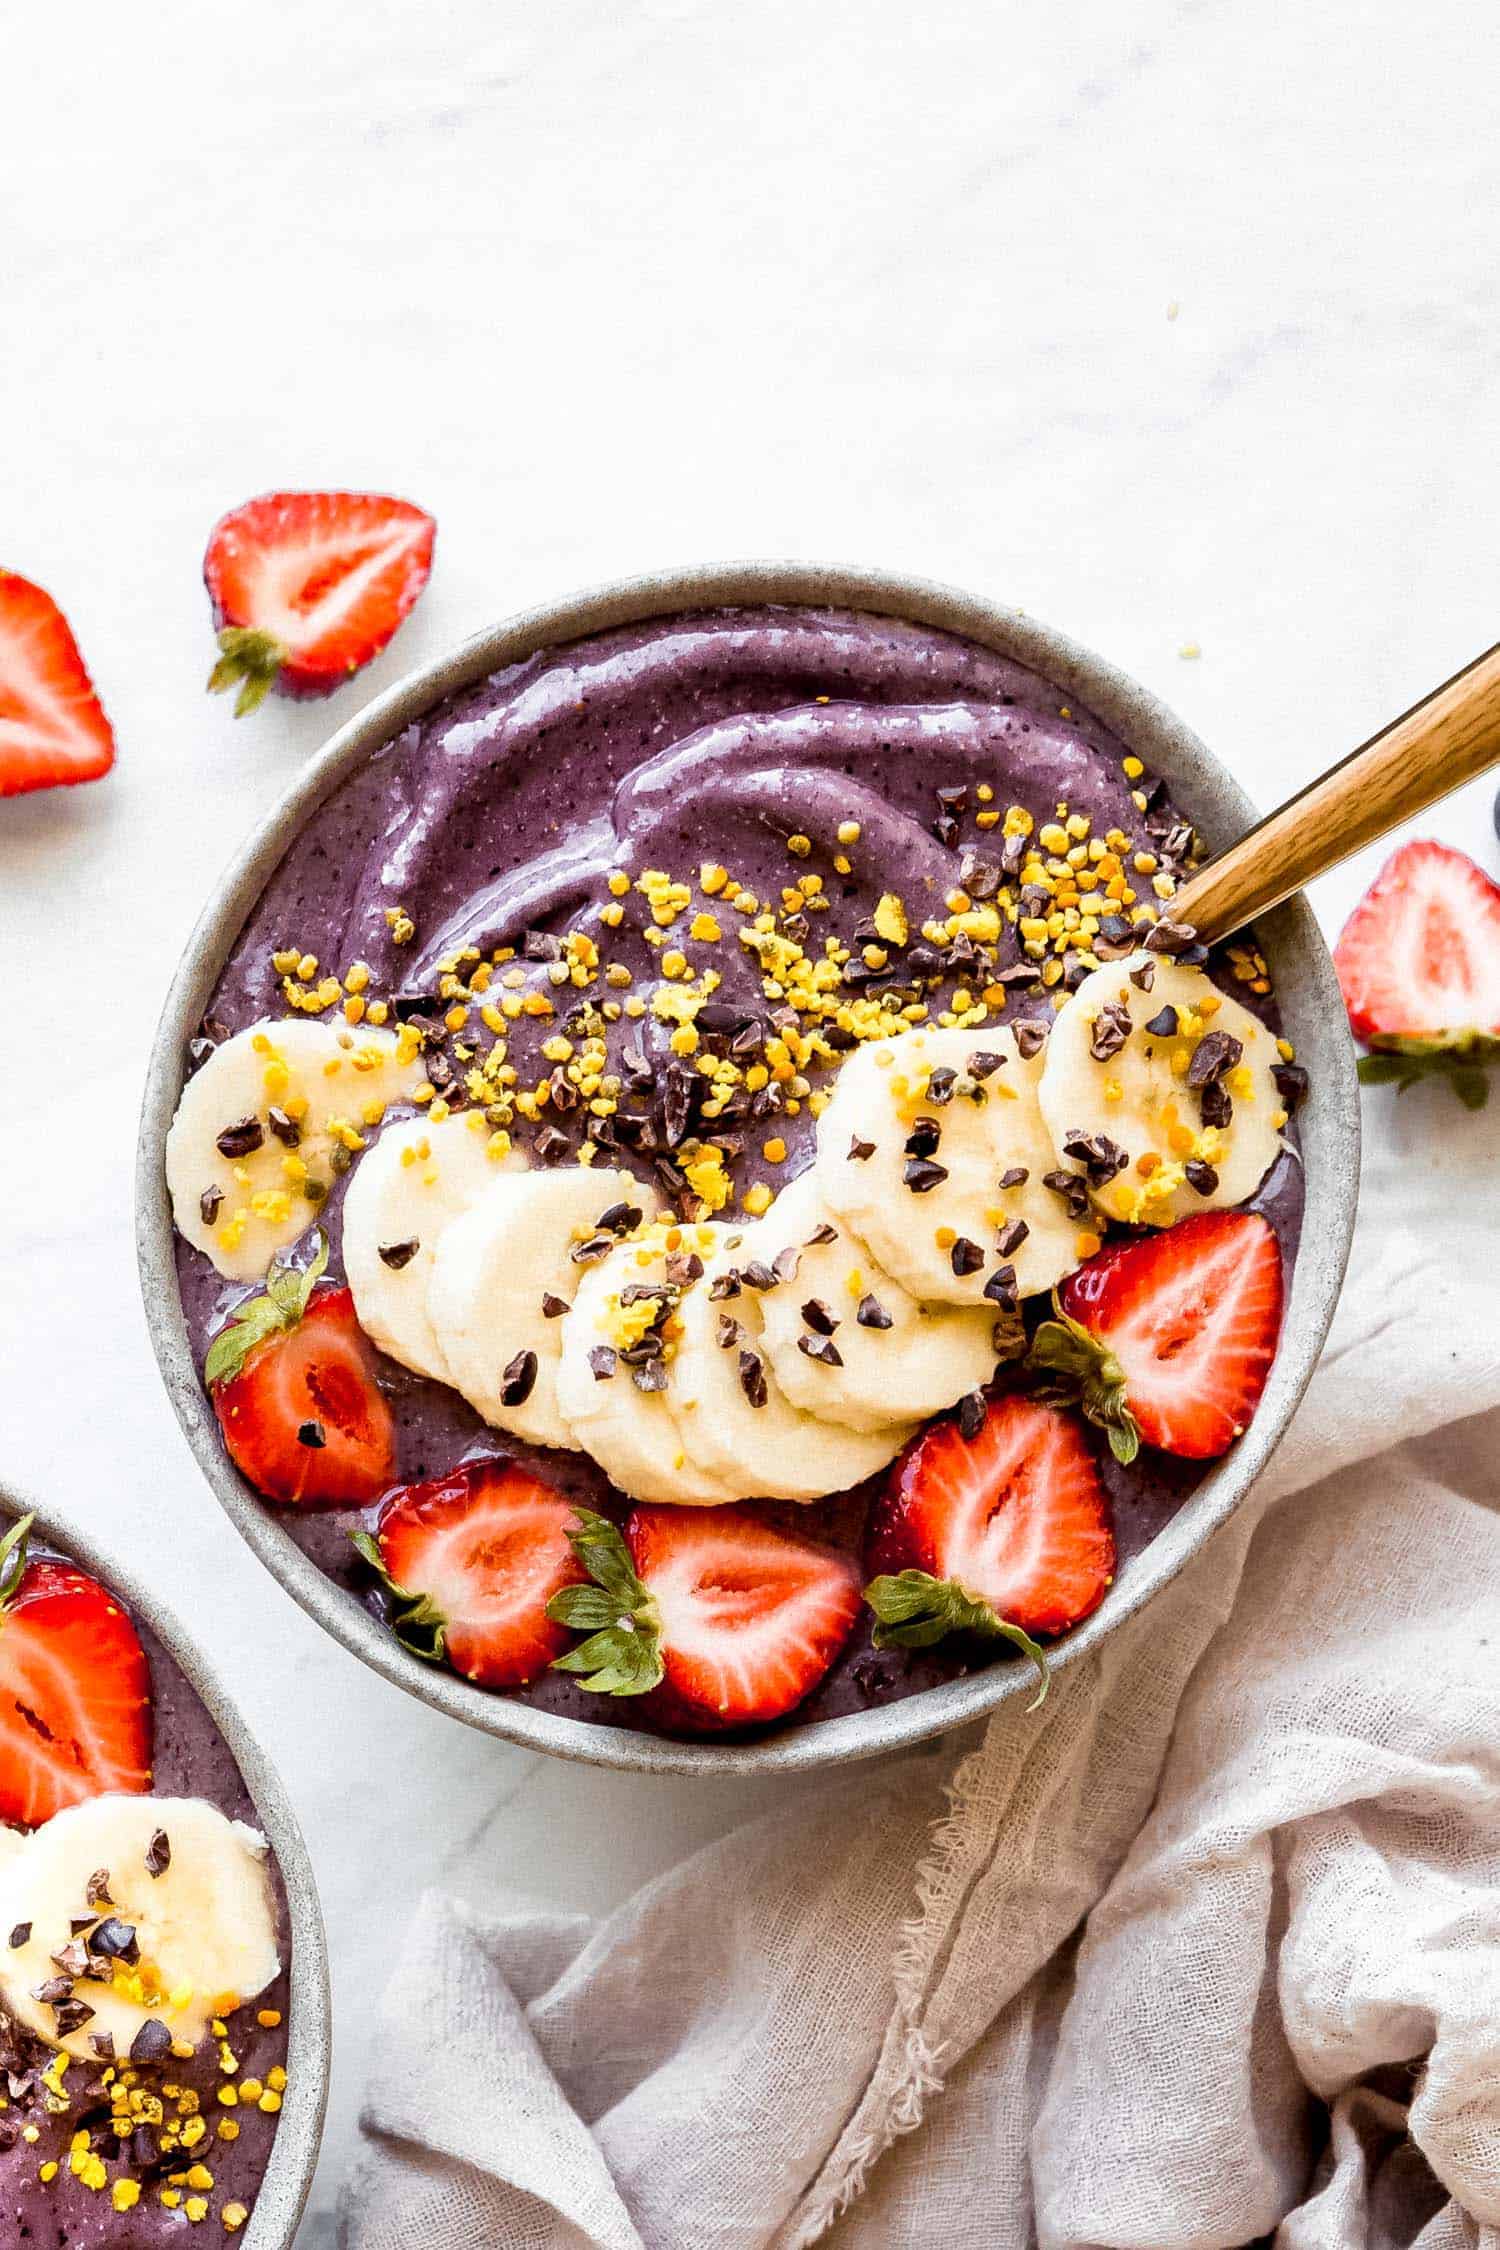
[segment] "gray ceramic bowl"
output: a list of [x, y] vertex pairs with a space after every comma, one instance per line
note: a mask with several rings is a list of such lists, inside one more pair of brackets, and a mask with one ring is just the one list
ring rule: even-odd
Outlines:
[[39, 1543], [55, 1548], [98, 1577], [154, 1635], [204, 1704], [237, 1764], [282, 1873], [290, 1921], [290, 1996], [287, 2064], [288, 2082], [270, 2154], [250, 2222], [238, 2239], [244, 2250], [292, 2250], [317, 2162], [327, 2099], [331, 2043], [330, 1989], [325, 1934], [310, 1862], [280, 1779], [192, 1641], [157, 1596], [61, 1515], [18, 1493], [0, 1487], [0, 1512], [6, 1517], [34, 1514]]
[[[705, 606], [762, 602], [842, 605], [946, 628], [1025, 662], [1086, 705], [1166, 780], [1180, 809], [1219, 847], [1239, 836], [1256, 818], [1248, 798], [1193, 734], [1165, 706], [1100, 658], [1017, 610], [917, 579], [868, 571], [773, 562], [723, 565], [615, 584], [527, 612], [484, 632], [375, 699], [336, 732], [229, 865], [190, 941], [166, 1002], [147, 1076], [138, 1155], [136, 1232], [148, 1323], [168, 1392], [205, 1476], [238, 1529], [297, 1601], [358, 1657], [425, 1702], [495, 1736], [561, 1756], [619, 1768], [672, 1773], [784, 1772], [831, 1765], [909, 1745], [986, 1712], [1029, 1687], [1025, 1668], [1005, 1664], [863, 1712], [784, 1731], [751, 1746], [684, 1742], [560, 1717], [481, 1690], [406, 1653], [361, 1604], [317, 1569], [229, 1462], [189, 1351], [176, 1280], [162, 1148], [183, 1082], [184, 1052], [240, 929], [297, 828], [349, 773], [439, 699], [536, 650], [612, 627]], [[1056, 1650], [1054, 1667], [1074, 1663], [1178, 1573], [1237, 1505], [1274, 1450], [1310, 1377], [1334, 1310], [1351, 1239], [1358, 1180], [1359, 1115], [1352, 1045], [1330, 958], [1308, 906], [1299, 897], [1266, 919], [1256, 932], [1271, 964], [1288, 1031], [1312, 1079], [1300, 1120], [1307, 1186], [1306, 1218], [1279, 1355], [1252, 1429], [1146, 1550], [1123, 1568], [1103, 1606]]]

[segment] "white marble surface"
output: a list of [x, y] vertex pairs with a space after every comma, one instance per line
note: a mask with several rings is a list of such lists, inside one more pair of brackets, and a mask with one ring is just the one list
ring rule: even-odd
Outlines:
[[[782, 1789], [624, 1780], [519, 1755], [436, 1720], [323, 1639], [242, 1549], [199, 1482], [157, 1383], [136, 1294], [128, 1207], [133, 1101], [171, 964], [229, 847], [359, 696], [514, 606], [619, 572], [710, 557], [775, 553], [909, 566], [1016, 601], [1100, 648], [1172, 700], [1269, 804], [1496, 637], [1500, 494], [1495, 11], [1480, 0], [1252, 8], [1232, 0], [970, 0], [917, 13], [899, 0], [363, 0], [272, 0], [233, 21], [193, 0], [14, 11], [0, 83], [0, 560], [48, 584], [70, 610], [120, 735], [118, 773], [93, 790], [0, 805], [0, 1145], [9, 1186], [0, 1308], [0, 1474], [69, 1507], [152, 1574], [207, 1644], [291, 1786], [318, 1867], [333, 1941], [339, 2033], [326, 2157], [304, 2243], [328, 2243], [389, 1931], [432, 1879], [597, 1908]], [[422, 500], [441, 522], [434, 582], [394, 650], [330, 707], [274, 705], [244, 725], [201, 692], [212, 649], [197, 562], [219, 512], [272, 484], [376, 484]], [[1488, 790], [1477, 785], [1426, 823], [1496, 864]], [[1426, 1092], [1410, 1097], [1399, 1138], [1413, 1156], [1435, 1130], [1470, 1131]], [[1335, 924], [1369, 865], [1329, 878], [1318, 904]], [[1367, 1109], [1392, 1149], [1389, 1095]]]

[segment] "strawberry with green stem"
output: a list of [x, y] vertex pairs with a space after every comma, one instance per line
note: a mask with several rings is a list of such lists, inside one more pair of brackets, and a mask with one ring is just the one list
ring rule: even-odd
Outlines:
[[28, 1556], [33, 1517], [20, 1518], [0, 1540], [0, 1823], [33, 1828], [86, 1798], [108, 1793], [145, 1794], [151, 1788], [152, 1696], [148, 1661], [135, 1629], [115, 1595], [68, 1561]]
[[1028, 1360], [1041, 1399], [1078, 1405], [1085, 1416], [1105, 1430], [1114, 1458], [1128, 1466], [1142, 1442], [1178, 1456], [1208, 1460], [1222, 1454], [1242, 1435], [1256, 1411], [1273, 1362], [1283, 1314], [1284, 1282], [1279, 1244], [1269, 1223], [1257, 1212], [1215, 1211], [1196, 1215], [1170, 1228], [1107, 1246], [1063, 1281], [1053, 1296], [1057, 1317], [1037, 1329]]
[[1112, 1579], [1115, 1551], [1108, 1502], [1082, 1430], [1075, 1417], [1019, 1393], [993, 1399], [971, 1435], [955, 1420], [940, 1421], [922, 1433], [896, 1464], [870, 1518], [867, 1553], [873, 1575], [864, 1596], [877, 1618], [876, 1644], [928, 1648], [953, 1633], [1009, 1642], [1030, 1660], [1040, 1674], [1039, 1703], [1047, 1688], [1046, 1660], [1035, 1636], [1062, 1633], [1095, 1609]]
[[579, 1507], [571, 1542], [590, 1582], [562, 1590], [548, 1604], [548, 1616], [589, 1637], [556, 1662], [556, 1668], [577, 1675], [589, 1691], [619, 1697], [651, 1696], [657, 1717], [695, 1732], [770, 1723], [800, 1704], [824, 1677], [852, 1630], [859, 1606], [859, 1575], [851, 1557], [773, 1524], [752, 1508], [737, 1505], [705, 1509], [642, 1505], [633, 1509], [622, 1532], [604, 1516]]
[[1359, 1077], [1364, 1084], [1394, 1083], [1401, 1092], [1425, 1077], [1443, 1077], [1466, 1108], [1478, 1110], [1489, 1098], [1489, 1072], [1500, 1063], [1500, 888], [1468, 856], [1434, 840], [1408, 842], [1390, 858], [1345, 925], [1333, 955], [1352, 1030], [1372, 1050], [1359, 1061]]
[[253, 1485], [268, 1498], [301, 1507], [360, 1504], [375, 1498], [393, 1482], [396, 1466], [394, 1419], [378, 1383], [374, 1351], [361, 1329], [348, 1287], [319, 1286], [329, 1258], [326, 1238], [319, 1231], [311, 1260], [304, 1269], [279, 1261], [271, 1265], [262, 1294], [239, 1305], [210, 1345], [203, 1373], [230, 1456]]
[[207, 683], [214, 693], [237, 687], [236, 717], [254, 710], [271, 690], [292, 697], [323, 696], [342, 684], [384, 649], [419, 597], [430, 573], [436, 528], [433, 518], [412, 504], [384, 494], [336, 492], [270, 492], [228, 513], [213, 529], [205, 556], [204, 575], [219, 633], [220, 657]]
[[509, 1461], [485, 1460], [465, 1464], [445, 1477], [394, 1491], [383, 1507], [376, 1535], [356, 1533], [352, 1543], [376, 1572], [391, 1599], [391, 1626], [404, 1646], [429, 1663], [446, 1663], [463, 1677], [492, 1690], [527, 1684], [568, 1647], [568, 1630], [549, 1615], [549, 1600], [585, 1577], [569, 1537], [576, 1516], [572, 1501], [537, 1475]]

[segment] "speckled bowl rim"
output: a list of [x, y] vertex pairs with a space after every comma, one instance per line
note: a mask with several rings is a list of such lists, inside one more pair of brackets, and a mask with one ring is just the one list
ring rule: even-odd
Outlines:
[[[861, 1712], [783, 1730], [754, 1744], [690, 1743], [553, 1714], [479, 1689], [410, 1655], [352, 1594], [325, 1577], [228, 1461], [189, 1347], [178, 1287], [162, 1150], [183, 1082], [185, 1049], [242, 926], [297, 830], [352, 770], [441, 700], [534, 651], [622, 625], [704, 608], [743, 603], [848, 607], [950, 630], [1024, 662], [1089, 708], [1165, 779], [1180, 810], [1221, 846], [1255, 821], [1251, 801], [1195, 735], [1163, 704], [1112, 665], [1022, 611], [919, 578], [856, 568], [771, 561], [723, 564], [619, 581], [522, 612], [408, 675], [341, 726], [230, 862], [186, 948], [163, 1009], [146, 1077], [137, 1160], [137, 1249], [148, 1326], [168, 1393], [205, 1478], [253, 1550], [305, 1610], [366, 1664], [425, 1703], [491, 1735], [534, 1750], [617, 1769], [667, 1774], [758, 1774], [823, 1768], [906, 1747], [982, 1715], [1030, 1686], [1026, 1668], [1006, 1663]], [[1055, 1650], [1054, 1670], [1077, 1664], [1174, 1577], [1231, 1515], [1274, 1451], [1313, 1371], [1335, 1308], [1353, 1231], [1359, 1167], [1359, 1113], [1353, 1049], [1330, 957], [1310, 909], [1299, 896], [1257, 925], [1289, 1031], [1312, 1080], [1299, 1122], [1308, 1188], [1303, 1232], [1278, 1358], [1252, 1428], [1142, 1553], [1125, 1566], [1100, 1609]]]
[[106, 1584], [132, 1614], [149, 1628], [192, 1686], [221, 1733], [239, 1769], [282, 1874], [290, 1920], [289, 2009], [286, 2088], [269, 2159], [248, 2225], [237, 2239], [245, 2250], [292, 2250], [318, 2162], [327, 2101], [331, 2054], [331, 2004], [326, 1937], [311, 1863], [282, 1781], [197, 1647], [157, 1595], [63, 1511], [45, 1505], [11, 1487], [0, 1485], [0, 1511], [8, 1516], [34, 1515], [38, 1541], [67, 1555]]

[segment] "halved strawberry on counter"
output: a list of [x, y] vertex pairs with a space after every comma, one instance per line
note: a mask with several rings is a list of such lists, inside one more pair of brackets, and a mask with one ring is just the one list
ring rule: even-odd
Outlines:
[[114, 736], [67, 620], [49, 594], [16, 573], [0, 568], [0, 797], [91, 781], [108, 772], [115, 760]]
[[24, 1517], [0, 1541], [0, 1823], [36, 1828], [67, 1807], [101, 1794], [144, 1794], [151, 1788], [152, 1696], [147, 1658], [132, 1624], [116, 1598], [95, 1580], [65, 1561], [27, 1558], [32, 1517]]
[[383, 650], [417, 601], [430, 574], [436, 528], [435, 519], [410, 503], [382, 494], [335, 492], [276, 492], [260, 496], [222, 517], [210, 536], [203, 567], [222, 652], [207, 684], [216, 693], [238, 685], [235, 716], [253, 711], [271, 689], [294, 698], [329, 694]]
[[1046, 1660], [1033, 1635], [1063, 1633], [1096, 1609], [1113, 1577], [1115, 1550], [1108, 1500], [1081, 1426], [1073, 1415], [1018, 1393], [992, 1400], [972, 1437], [954, 1419], [936, 1423], [916, 1439], [895, 1466], [871, 1517], [867, 1553], [873, 1576], [864, 1596], [877, 1617], [876, 1644], [926, 1648], [956, 1632], [1009, 1640], [1037, 1666], [1045, 1694]]
[[651, 1694], [656, 1715], [695, 1732], [768, 1724], [800, 1704], [823, 1678], [852, 1630], [860, 1606], [860, 1578], [851, 1557], [769, 1522], [752, 1508], [736, 1505], [706, 1509], [644, 1504], [633, 1509], [623, 1532], [592, 1510], [575, 1509], [574, 1547], [591, 1583], [562, 1591], [549, 1604], [549, 1616], [590, 1637], [557, 1662], [556, 1668], [581, 1675], [585, 1688], [612, 1696]]
[[267, 1497], [294, 1505], [325, 1506], [368, 1503], [389, 1487], [396, 1473], [394, 1419], [377, 1382], [375, 1355], [356, 1317], [352, 1295], [346, 1287], [317, 1287], [327, 1264], [327, 1245], [320, 1235], [314, 1257], [305, 1269], [273, 1264], [262, 1295], [240, 1305], [210, 1346], [203, 1371], [228, 1451], [244, 1475]]
[[1200, 1214], [1161, 1231], [1106, 1248], [1065, 1279], [1054, 1295], [1059, 1318], [1041, 1325], [1033, 1342], [1029, 1365], [1042, 1375], [1047, 1395], [1074, 1401], [1107, 1432], [1115, 1458], [1128, 1465], [1142, 1442], [1178, 1456], [1205, 1460], [1223, 1454], [1246, 1429], [1259, 1403], [1274, 1358], [1283, 1314], [1284, 1284], [1280, 1249], [1270, 1224], [1256, 1212], [1225, 1211]]
[[382, 1512], [376, 1537], [356, 1533], [353, 1544], [380, 1576], [393, 1600], [392, 1627], [404, 1645], [429, 1662], [445, 1661], [462, 1676], [488, 1689], [524, 1686], [568, 1646], [568, 1630], [549, 1615], [548, 1603], [562, 1590], [586, 1576], [569, 1538], [577, 1513], [574, 1503], [542, 1479], [509, 1462], [484, 1461], [465, 1465], [448, 1476], [394, 1492]]
[[1395, 1083], [1400, 1091], [1426, 1076], [1444, 1076], [1465, 1106], [1478, 1110], [1489, 1098], [1487, 1071], [1500, 1062], [1500, 888], [1466, 855], [1434, 840], [1408, 842], [1393, 854], [1344, 927], [1333, 955], [1352, 1030], [1373, 1051], [1359, 1062], [1363, 1083]]

